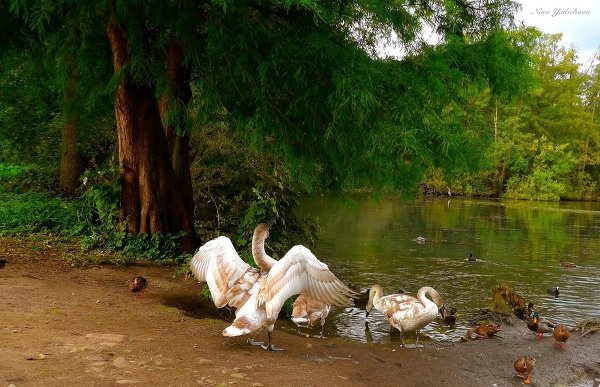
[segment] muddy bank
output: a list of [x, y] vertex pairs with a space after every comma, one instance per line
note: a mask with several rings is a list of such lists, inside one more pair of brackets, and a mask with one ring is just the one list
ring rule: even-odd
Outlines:
[[[307, 339], [276, 328], [273, 339], [285, 352], [273, 353], [246, 345], [245, 338], [224, 338], [220, 333], [232, 318], [225, 313], [219, 314], [210, 301], [199, 296], [201, 288], [193, 279], [177, 277], [174, 268], [141, 266], [122, 268], [108, 266], [72, 267], [65, 258], [81, 252], [56, 246], [51, 242], [37, 243], [4, 237], [0, 242], [0, 258], [10, 261], [0, 272], [0, 383], [4, 385], [89, 385], [96, 386], [119, 385], [230, 385], [253, 386], [289, 385], [312, 386], [412, 385], [417, 386], [513, 386], [522, 385], [522, 380], [515, 377], [511, 363], [522, 354], [538, 358], [533, 375], [533, 385], [593, 385], [593, 380], [600, 377], [600, 333], [582, 337], [574, 333], [565, 352], [552, 347], [552, 338], [537, 341], [521, 320], [514, 326], [503, 325], [499, 336], [493, 339], [458, 343], [436, 343], [429, 340], [422, 349], [402, 349], [397, 342], [382, 344], [364, 344], [335, 339]], [[140, 273], [151, 281], [143, 299], [136, 299], [127, 287], [127, 280]], [[264, 333], [253, 337], [264, 340]]]

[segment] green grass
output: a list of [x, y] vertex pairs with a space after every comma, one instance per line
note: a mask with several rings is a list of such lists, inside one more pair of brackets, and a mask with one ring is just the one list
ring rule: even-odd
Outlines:
[[28, 234], [39, 232], [52, 232], [65, 235], [72, 235], [81, 232], [85, 225], [78, 221], [78, 203], [75, 201], [68, 201], [57, 198], [48, 198], [43, 194], [34, 192], [18, 193], [0, 191], [0, 236]]
[[16, 165], [0, 163], [0, 181], [13, 181], [17, 177], [27, 170], [27, 167]]

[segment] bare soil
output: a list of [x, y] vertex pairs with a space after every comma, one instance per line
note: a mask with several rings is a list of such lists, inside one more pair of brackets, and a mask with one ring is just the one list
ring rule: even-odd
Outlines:
[[[49, 242], [3, 238], [0, 242], [0, 258], [10, 261], [0, 272], [0, 386], [68, 386], [75, 385], [98, 386], [125, 385], [185, 386], [189, 385], [294, 386], [518, 386], [523, 382], [514, 375], [513, 360], [522, 354], [537, 357], [532, 385], [592, 385], [600, 376], [600, 333], [582, 337], [578, 331], [573, 333], [567, 350], [555, 349], [549, 337], [536, 341], [522, 320], [513, 326], [504, 325], [499, 337], [462, 343], [440, 343], [429, 341], [420, 349], [401, 348], [398, 343], [365, 344], [336, 339], [305, 338], [277, 328], [274, 333], [275, 344], [284, 348], [284, 352], [269, 352], [246, 344], [246, 338], [226, 338], [220, 334], [234, 316], [219, 313], [211, 302], [200, 295], [202, 286], [193, 279], [176, 276], [174, 267], [136, 266], [125, 267], [101, 266], [73, 267], [68, 259], [81, 252]], [[137, 299], [128, 289], [126, 280], [141, 274], [150, 281], [144, 299]], [[262, 332], [252, 337], [261, 340], [267, 335]]]

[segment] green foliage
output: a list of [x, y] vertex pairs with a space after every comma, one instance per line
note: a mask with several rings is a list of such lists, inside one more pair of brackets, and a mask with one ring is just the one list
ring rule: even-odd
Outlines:
[[77, 203], [72, 201], [65, 201], [58, 198], [50, 198], [43, 194], [34, 192], [20, 193], [14, 193], [0, 190], [0, 201], [2, 204], [0, 207], [0, 236], [5, 235], [16, 235], [43, 232], [50, 232], [62, 235], [75, 235], [80, 233], [85, 226], [80, 223], [78, 218]]
[[505, 197], [517, 199], [547, 200], [558, 201], [565, 192], [569, 184], [570, 175], [574, 168], [574, 164], [575, 160], [571, 152], [566, 150], [567, 144], [558, 145], [554, 145], [543, 136], [539, 139], [535, 139], [527, 149], [527, 153], [521, 156], [524, 158], [522, 162], [523, 166], [508, 180]]
[[[556, 200], [563, 199], [594, 200], [600, 197], [595, 177], [600, 176], [598, 152], [600, 140], [600, 131], [594, 117], [594, 105], [598, 88], [594, 76], [595, 72], [583, 73], [576, 61], [576, 54], [573, 49], [561, 46], [561, 35], [546, 35], [533, 28], [521, 28], [512, 32], [510, 36], [516, 45], [528, 51], [531, 59], [529, 69], [525, 72], [533, 77], [522, 76], [520, 81], [524, 86], [519, 94], [507, 87], [505, 92], [498, 90], [496, 98], [487, 92], [483, 92], [470, 101], [468, 113], [468, 122], [473, 123], [489, 134], [494, 134], [494, 139], [481, 155], [479, 172], [461, 173], [452, 176], [447, 167], [442, 167], [447, 180], [451, 183], [453, 192], [469, 195], [489, 195], [523, 199]], [[435, 174], [426, 178], [424, 186], [437, 186]], [[451, 116], [442, 118], [441, 124], [451, 128], [454, 124]], [[507, 94], [511, 98], [499, 98]]]
[[221, 125], [201, 127], [192, 137], [193, 145], [199, 149], [198, 158], [192, 165], [192, 172], [195, 202], [198, 207], [198, 218], [207, 220], [200, 222], [197, 226], [201, 239], [205, 241], [221, 234], [229, 235], [241, 256], [248, 262], [252, 262], [250, 251], [252, 234], [257, 224], [263, 222], [271, 225], [270, 235], [267, 243], [274, 256], [280, 257], [296, 243], [311, 244], [314, 237], [315, 227], [309, 220], [296, 213], [295, 209], [303, 192], [300, 187], [274, 155], [262, 154], [246, 146], [241, 137]]
[[0, 163], [0, 182], [5, 183], [14, 181], [18, 177], [24, 173], [27, 169], [26, 167], [18, 165]]

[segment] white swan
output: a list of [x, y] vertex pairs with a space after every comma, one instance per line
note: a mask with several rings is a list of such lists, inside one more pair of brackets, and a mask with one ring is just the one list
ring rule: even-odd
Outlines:
[[[437, 291], [430, 287], [422, 287], [417, 294], [417, 298], [404, 294], [394, 294], [383, 297], [383, 291], [380, 285], [373, 285], [370, 290], [368, 303], [366, 308], [368, 316], [373, 307], [385, 314], [391, 325], [400, 331], [402, 340], [402, 345], [405, 345], [403, 336], [403, 332], [416, 332], [417, 336], [415, 346], [418, 346], [419, 330], [435, 320], [443, 303], [442, 299]], [[429, 300], [425, 295], [429, 295], [434, 301]]]
[[327, 265], [318, 260], [307, 247], [299, 245], [293, 247], [287, 254], [272, 267], [268, 274], [261, 276], [250, 291], [251, 296], [248, 300], [236, 313], [236, 320], [222, 332], [224, 336], [238, 336], [255, 332], [267, 327], [268, 339], [268, 344], [262, 347], [268, 350], [280, 350], [272, 345], [272, 333], [276, 319], [285, 301], [293, 295], [305, 292], [312, 297], [322, 302], [339, 306], [348, 305], [350, 301], [356, 294], [344, 284], [328, 269]]
[[[262, 239], [262, 248], [254, 243], [261, 243], [260, 238], [267, 235], [255, 232], [255, 238], [253, 238], [253, 255], [262, 271], [254, 269], [241, 260], [230, 240], [225, 237], [219, 237], [204, 244], [192, 259], [190, 265], [193, 273], [199, 281], [206, 281], [216, 306], [220, 307], [229, 305], [237, 308], [235, 321], [223, 331], [223, 336], [238, 336], [255, 332], [266, 327], [268, 331], [268, 345], [262, 347], [266, 350], [278, 350], [272, 344], [272, 331], [279, 312], [287, 298], [305, 291], [311, 296], [323, 302], [336, 305], [346, 305], [355, 294], [332, 274], [326, 265], [319, 261], [305, 246], [295, 246], [279, 261], [269, 258], [264, 251], [264, 239]], [[250, 340], [249, 344], [259, 344]]]
[[264, 250], [264, 241], [268, 236], [269, 227], [261, 222], [256, 228], [253, 235], [252, 245], [253, 257], [259, 269], [250, 266], [240, 258], [230, 239], [225, 236], [221, 236], [210, 241], [201, 246], [190, 262], [190, 269], [199, 282], [206, 282], [209, 287], [215, 306], [221, 308], [227, 305], [236, 308], [241, 307], [250, 296], [249, 291], [261, 275], [268, 272], [277, 261], [266, 254]]

